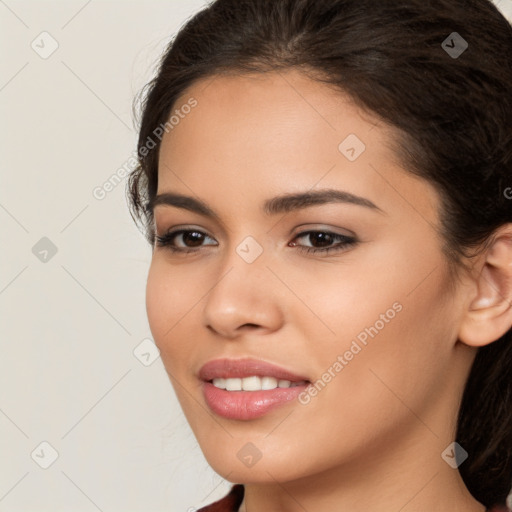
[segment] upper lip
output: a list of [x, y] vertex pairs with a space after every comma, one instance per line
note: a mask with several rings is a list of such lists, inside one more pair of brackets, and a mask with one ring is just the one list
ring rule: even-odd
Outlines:
[[252, 376], [268, 376], [273, 377], [279, 380], [288, 380], [292, 382], [308, 381], [307, 377], [295, 374], [279, 366], [260, 360], [248, 358], [240, 359], [232, 359], [225, 358], [212, 360], [203, 365], [199, 372], [199, 377], [205, 381], [209, 381], [215, 378], [242, 378]]

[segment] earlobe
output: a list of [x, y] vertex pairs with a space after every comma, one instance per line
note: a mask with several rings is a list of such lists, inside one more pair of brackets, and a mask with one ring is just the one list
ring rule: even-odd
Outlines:
[[467, 345], [477, 347], [489, 344], [503, 336], [512, 326], [512, 224], [506, 224], [496, 231], [489, 246], [481, 257], [480, 271], [475, 278], [476, 294], [470, 301], [461, 323], [459, 333], [459, 340]]

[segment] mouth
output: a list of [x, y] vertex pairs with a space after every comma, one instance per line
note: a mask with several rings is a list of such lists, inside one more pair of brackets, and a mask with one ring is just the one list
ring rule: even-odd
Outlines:
[[301, 386], [305, 386], [311, 382], [307, 380], [293, 381], [285, 379], [279, 379], [269, 376], [257, 376], [255, 375], [242, 378], [215, 378], [207, 381], [217, 388], [229, 391], [261, 391], [272, 390], [278, 388], [287, 388]]
[[298, 403], [296, 399], [312, 382], [304, 376], [296, 374], [282, 367], [261, 360], [251, 359], [217, 359], [207, 363], [200, 369], [198, 377], [203, 382], [202, 389], [204, 398], [207, 405], [213, 413], [228, 419], [237, 420], [252, 420], [263, 416], [278, 407], [291, 406]]
[[[237, 379], [244, 381], [249, 387], [259, 383], [256, 378], [261, 380], [261, 385], [273, 386], [269, 389], [279, 386], [279, 382], [282, 382], [282, 387], [288, 387], [286, 382], [294, 383], [308, 380], [307, 376], [295, 374], [294, 372], [272, 363], [257, 359], [248, 358], [240, 359], [234, 359], [224, 358], [212, 360], [203, 365], [199, 371], [198, 377], [204, 381], [212, 382], [216, 379], [224, 379], [228, 385], [238, 385]], [[274, 379], [278, 382], [275, 384], [272, 379]], [[217, 381], [219, 384], [223, 381]]]
[[[308, 381], [296, 382], [285, 387], [274, 387], [270, 389], [258, 389], [248, 390], [240, 389], [239, 383], [235, 382], [233, 386], [238, 389], [229, 390], [214, 384], [215, 379], [211, 381], [204, 381], [202, 388], [204, 400], [211, 411], [217, 415], [230, 420], [253, 420], [266, 415], [277, 408], [299, 406], [300, 396], [306, 389], [309, 384]], [[229, 381], [240, 381], [240, 379], [225, 379], [231, 387]]]

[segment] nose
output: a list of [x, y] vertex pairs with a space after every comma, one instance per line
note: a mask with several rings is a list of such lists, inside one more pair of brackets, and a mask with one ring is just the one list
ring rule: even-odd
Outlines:
[[203, 313], [204, 324], [208, 329], [225, 338], [234, 339], [238, 337], [243, 333], [252, 330], [259, 330], [263, 333], [269, 333], [277, 330], [282, 326], [283, 318], [282, 306], [278, 283], [275, 277], [266, 265], [266, 259], [263, 253], [255, 262], [247, 263], [233, 249], [221, 270], [216, 276], [211, 288], [205, 299]]

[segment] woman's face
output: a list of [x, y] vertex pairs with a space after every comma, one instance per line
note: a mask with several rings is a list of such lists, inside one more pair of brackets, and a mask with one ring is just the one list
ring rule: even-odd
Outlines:
[[[167, 239], [171, 246], [155, 247], [147, 283], [147, 312], [152, 334], [187, 419], [209, 463], [221, 476], [237, 482], [287, 481], [352, 464], [414, 454], [437, 465], [448, 443], [469, 357], [465, 347], [455, 342], [463, 305], [452, 288], [438, 230], [439, 196], [427, 182], [401, 169], [390, 147], [392, 131], [362, 112], [339, 93], [294, 71], [239, 77], [218, 77], [197, 83], [175, 104], [180, 119], [163, 138], [159, 157], [158, 194], [170, 193], [190, 197], [209, 208], [196, 211], [182, 200], [171, 205], [162, 200], [154, 208], [156, 234], [161, 237], [170, 231], [189, 230]], [[237, 384], [260, 384], [259, 379], [235, 380], [243, 375], [232, 370], [227, 391], [201, 380], [200, 370], [207, 361], [223, 359], [254, 359], [274, 364], [312, 384], [283, 390], [237, 391]], [[314, 193], [316, 200], [277, 201], [273, 198]], [[252, 368], [245, 375], [268, 376], [269, 371]], [[179, 109], [194, 97], [194, 108]], [[339, 192], [322, 197], [317, 195], [326, 190]], [[271, 387], [276, 382], [268, 378], [262, 380]], [[328, 248], [328, 252], [306, 252]], [[276, 400], [270, 408], [265, 400]]]

